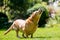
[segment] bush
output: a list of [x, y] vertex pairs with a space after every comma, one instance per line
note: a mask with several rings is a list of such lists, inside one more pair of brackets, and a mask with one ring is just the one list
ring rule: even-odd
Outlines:
[[6, 15], [0, 12], [0, 29], [5, 28], [4, 26], [8, 23], [8, 19]]

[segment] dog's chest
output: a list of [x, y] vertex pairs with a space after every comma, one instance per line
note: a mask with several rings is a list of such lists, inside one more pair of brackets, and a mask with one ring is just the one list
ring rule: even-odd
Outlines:
[[28, 23], [26, 23], [25, 26], [25, 30], [27, 34], [31, 34], [35, 32], [38, 26], [39, 25], [37, 25], [32, 22]]

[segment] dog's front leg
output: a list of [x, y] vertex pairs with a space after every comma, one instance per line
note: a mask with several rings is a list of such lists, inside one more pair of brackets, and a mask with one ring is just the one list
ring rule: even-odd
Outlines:
[[28, 35], [26, 33], [25, 36], [23, 32], [22, 36], [25, 38], [28, 38]]
[[23, 32], [22, 36], [25, 38], [27, 37], [25, 36]]
[[28, 35], [26, 35], [26, 38], [28, 38]]
[[31, 34], [31, 38], [33, 38], [33, 34]]

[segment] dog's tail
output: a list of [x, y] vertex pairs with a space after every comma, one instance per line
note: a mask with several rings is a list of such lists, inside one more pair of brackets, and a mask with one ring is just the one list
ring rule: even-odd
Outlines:
[[5, 35], [13, 29], [13, 23], [11, 26], [4, 34]]

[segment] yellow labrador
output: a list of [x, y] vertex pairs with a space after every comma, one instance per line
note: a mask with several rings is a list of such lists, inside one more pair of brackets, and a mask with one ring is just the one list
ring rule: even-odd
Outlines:
[[33, 34], [36, 30], [37, 29], [39, 20], [42, 13], [42, 12], [39, 8], [38, 10], [33, 12], [30, 17], [25, 20], [19, 19], [15, 20], [11, 26], [4, 34], [5, 36], [9, 31], [10, 33], [10, 30], [14, 29], [16, 32], [16, 36], [19, 37], [18, 34], [19, 30], [20, 31], [24, 34], [21, 35], [24, 37], [28, 37], [30, 34], [32, 39], [33, 35]]

